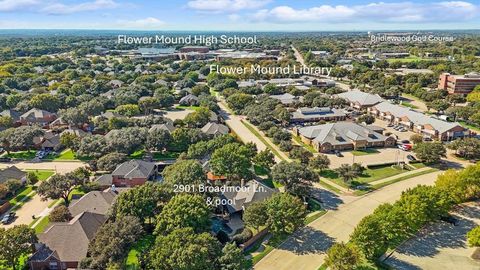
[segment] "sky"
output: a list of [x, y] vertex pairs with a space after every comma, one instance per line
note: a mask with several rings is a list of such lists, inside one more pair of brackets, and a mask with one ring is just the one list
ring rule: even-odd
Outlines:
[[101, 0], [0, 0], [0, 29], [111, 29], [168, 31], [174, 30], [193, 31], [354, 31], [377, 30], [418, 30], [441, 29], [455, 30], [464, 29], [480, 29], [480, 0], [453, 1], [445, 0], [385, 0], [376, 2], [372, 0], [334, 1], [293, 0], [289, 1], [279, 0], [163, 0], [159, 1]]

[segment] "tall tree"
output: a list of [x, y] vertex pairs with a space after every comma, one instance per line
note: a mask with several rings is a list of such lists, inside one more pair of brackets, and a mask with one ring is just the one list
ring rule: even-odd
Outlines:
[[149, 252], [148, 265], [152, 269], [164, 269], [187, 270], [217, 270], [219, 265], [218, 259], [221, 254], [221, 250], [220, 243], [209, 233], [195, 233], [191, 227], [173, 230], [170, 234], [158, 236], [154, 245]]
[[140, 222], [136, 217], [128, 216], [117, 218], [114, 222], [108, 222], [100, 227], [96, 233], [88, 248], [88, 252], [90, 264], [89, 267], [96, 269], [106, 269], [108, 264], [122, 261], [125, 257], [131, 246], [133, 244], [140, 238], [143, 233], [143, 230]]
[[273, 167], [272, 172], [272, 176], [273, 180], [279, 182], [285, 186], [285, 189], [288, 193], [304, 197], [309, 195], [312, 183], [318, 179], [317, 175], [313, 172], [305, 165], [297, 162], [293, 162], [289, 163], [284, 160]]
[[354, 269], [360, 262], [361, 258], [360, 253], [355, 245], [342, 243], [335, 243], [332, 247], [327, 250], [327, 256], [325, 260], [325, 264], [331, 269], [336, 270], [349, 270]]
[[420, 143], [414, 146], [413, 151], [419, 159], [426, 163], [438, 163], [441, 159], [442, 157], [446, 157], [446, 149], [442, 142], [433, 142], [431, 143]]
[[164, 205], [171, 197], [167, 189], [160, 185], [151, 183], [147, 183], [147, 184], [130, 189], [126, 192], [120, 193], [112, 206], [111, 213], [114, 218], [119, 218], [125, 216], [132, 216], [136, 217], [144, 224], [148, 222], [160, 212]]
[[302, 201], [298, 198], [287, 193], [276, 193], [266, 201], [266, 216], [268, 217], [267, 222], [270, 233], [271, 232], [274, 234], [291, 234], [297, 229], [304, 225], [304, 220], [306, 213], [306, 207]]
[[65, 175], [57, 174], [52, 176], [47, 180], [42, 182], [39, 186], [37, 192], [45, 201], [47, 198], [56, 200], [57, 199], [63, 199], [66, 205], [68, 206], [70, 201], [69, 196], [70, 194], [76, 186], [82, 184], [84, 181], [80, 182], [78, 178], [74, 177], [69, 177]]
[[249, 269], [247, 262], [247, 260], [244, 255], [242, 250], [235, 245], [235, 243], [228, 243], [223, 247], [222, 251], [222, 255], [219, 259], [220, 269], [225, 270], [245, 270]]
[[38, 240], [34, 230], [30, 228], [26, 225], [17, 225], [13, 227], [6, 229], [0, 227], [0, 261], [5, 261], [5, 265], [15, 270], [19, 269], [18, 264], [20, 258], [31, 253], [33, 246]]
[[210, 167], [215, 175], [222, 175], [234, 180], [248, 179], [251, 177], [251, 173], [250, 169], [252, 165], [251, 158], [252, 160], [252, 151], [247, 146], [236, 143], [230, 143], [214, 151], [211, 157], [210, 162]]
[[157, 225], [155, 231], [156, 235], [164, 234], [164, 235], [169, 233], [176, 229], [191, 227], [198, 233], [208, 231], [210, 227], [210, 217], [211, 211], [209, 207], [202, 196], [189, 194], [178, 194], [171, 199], [165, 206], [157, 218]]
[[194, 160], [179, 160], [172, 165], [165, 168], [165, 169], [162, 173], [164, 182], [173, 185], [175, 184], [180, 185], [195, 185], [204, 184], [206, 180], [205, 173], [203, 170], [202, 166], [198, 161]]

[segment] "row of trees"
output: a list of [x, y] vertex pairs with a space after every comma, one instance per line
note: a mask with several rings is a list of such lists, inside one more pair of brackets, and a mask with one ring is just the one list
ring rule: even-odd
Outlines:
[[[425, 225], [442, 217], [447, 216], [453, 205], [480, 198], [480, 163], [458, 171], [452, 169], [439, 176], [434, 186], [426, 186], [422, 185], [409, 189], [402, 193], [400, 199], [392, 204], [387, 203], [381, 205], [370, 215], [362, 219], [353, 232], [348, 244], [336, 244], [327, 252], [328, 256], [326, 263], [333, 269], [352, 269], [357, 265], [361, 264], [364, 258], [370, 261], [374, 261], [389, 249], [393, 249], [416, 233]], [[473, 230], [468, 237], [473, 246], [477, 243], [478, 230]]]

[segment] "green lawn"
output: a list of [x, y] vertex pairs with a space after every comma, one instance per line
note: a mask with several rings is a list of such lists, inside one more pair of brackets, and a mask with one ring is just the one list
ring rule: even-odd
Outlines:
[[254, 171], [256, 175], [263, 176], [268, 175], [269, 171], [269, 170], [261, 166], [255, 164], [254, 167]]
[[53, 159], [55, 160], [76, 160], [75, 154], [72, 149], [67, 149], [63, 151], [58, 155], [58, 156]]
[[[153, 152], [153, 159], [156, 160], [176, 159], [181, 154], [178, 152], [168, 151], [168, 152], [161, 153], [163, 152]], [[131, 154], [130, 155], [129, 157], [132, 159], [142, 159], [145, 154], [145, 150], [143, 148], [142, 150], [138, 150]]]
[[474, 131], [479, 132], [480, 132], [480, 126], [478, 126], [466, 123], [465, 121], [458, 121], [458, 123], [462, 126], [466, 128], [468, 128]]
[[394, 183], [409, 179], [415, 177], [427, 174], [438, 171], [438, 169], [434, 168], [428, 170], [422, 171], [408, 175], [395, 178], [389, 181], [378, 184], [373, 186], [369, 186], [368, 189], [362, 190], [357, 190], [353, 193], [358, 196], [359, 196], [386, 186]]
[[417, 56], [411, 55], [411, 56], [404, 58], [387, 59], [387, 62], [391, 63], [396, 62], [406, 63], [422, 61], [431, 61], [435, 59], [426, 58], [422, 58]]
[[185, 106], [179, 105], [175, 107], [176, 109], [185, 110], [193, 110], [195, 111], [200, 109], [200, 106]]
[[[351, 185], [359, 185], [369, 183], [378, 180], [396, 175], [408, 171], [389, 165], [385, 165], [387, 166], [382, 166], [369, 169], [365, 169], [362, 175], [354, 180]], [[335, 171], [331, 170], [326, 170], [321, 172], [320, 171], [320, 176], [329, 179], [337, 184], [348, 188], [348, 187]]]
[[5, 155], [5, 157], [7, 157], [17, 159], [22, 159], [29, 160], [35, 158], [36, 152], [37, 151], [30, 150], [29, 151], [25, 151], [11, 152], [10, 153]]
[[17, 189], [17, 194], [11, 199], [9, 201], [12, 207], [16, 206], [22, 199], [26, 198], [28, 194], [34, 190], [33, 187], [34, 186], [26, 186], [24, 187], [23, 187], [18, 190]]
[[34, 172], [37, 176], [39, 180], [39, 181], [43, 181], [47, 179], [54, 174], [56, 173], [52, 170], [43, 169], [39, 170], [40, 169], [32, 170], [28, 169], [24, 171], [30, 172]]
[[129, 252], [126, 259], [126, 269], [129, 270], [136, 270], [140, 269], [139, 261], [138, 259], [138, 255], [142, 253], [145, 250], [151, 247], [155, 240], [155, 237], [152, 235], [147, 235], [138, 241], [132, 248]]
[[[39, 234], [45, 231], [46, 230], [50, 222], [49, 219], [49, 217], [47, 216], [41, 218], [39, 223], [34, 227], [32, 228], [35, 230], [36, 234]], [[31, 224], [32, 226], [36, 221]]]
[[405, 106], [403, 107], [407, 107], [413, 109], [418, 109], [418, 107], [414, 105], [409, 102], [403, 102], [399, 105]]
[[376, 149], [372, 148], [366, 148], [368, 149], [364, 149], [351, 151], [352, 154], [356, 156], [360, 156], [372, 154], [377, 154], [380, 152]]
[[325, 214], [328, 211], [322, 210], [321, 210], [312, 213], [305, 218], [304, 222], [305, 226], [314, 221]]

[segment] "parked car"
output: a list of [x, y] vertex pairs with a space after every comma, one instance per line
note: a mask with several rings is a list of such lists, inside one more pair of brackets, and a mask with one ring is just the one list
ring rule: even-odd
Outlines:
[[455, 218], [454, 217], [449, 215], [450, 216], [444, 216], [440, 217], [440, 220], [453, 225], [456, 226], [458, 225], [459, 220]]
[[398, 146], [401, 150], [406, 151], [410, 151], [412, 149], [412, 145], [410, 144], [403, 144]]
[[410, 141], [408, 140], [402, 140], [401, 143], [406, 144], [410, 144]]
[[334, 152], [337, 157], [343, 157], [343, 155], [340, 151], [336, 150]]
[[410, 161], [414, 161], [417, 159], [412, 155], [407, 155], [406, 158]]
[[1, 221], [2, 223], [2, 224], [6, 225], [11, 223], [14, 220], [15, 216], [15, 212], [10, 212], [6, 214], [5, 214]]
[[0, 162], [10, 162], [13, 160], [11, 158], [7, 157], [0, 157]]

